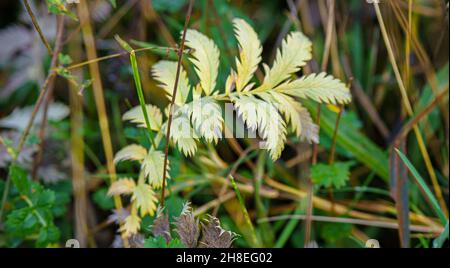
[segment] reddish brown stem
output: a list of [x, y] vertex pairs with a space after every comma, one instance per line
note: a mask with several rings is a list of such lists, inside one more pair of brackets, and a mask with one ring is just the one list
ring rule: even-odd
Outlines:
[[163, 181], [162, 186], [161, 199], [160, 203], [162, 208], [164, 208], [165, 190], [166, 183], [167, 177], [167, 169], [169, 149], [171, 129], [171, 126], [173, 118], [173, 113], [178, 86], [179, 78], [181, 70], [182, 58], [184, 50], [186, 34], [192, 12], [194, 0], [190, 0], [188, 10], [184, 27], [183, 32], [182, 39], [180, 44], [180, 48], [178, 51], [178, 58], [176, 76], [175, 80], [173, 93], [170, 105], [169, 116], [167, 126], [167, 131], [166, 136], [167, 140], [165, 148], [164, 166], [163, 173]]
[[[47, 120], [48, 110], [53, 94], [54, 87], [56, 75], [53, 75], [50, 79], [48, 86], [46, 98], [44, 100], [44, 105], [41, 122], [40, 121], [39, 138], [39, 148], [36, 156], [33, 161], [32, 176], [33, 180], [37, 180], [37, 171], [42, 161], [44, 147], [45, 145], [45, 133]], [[64, 19], [63, 15], [58, 15], [56, 19], [57, 19], [57, 25], [56, 40], [54, 50], [51, 61], [50, 69], [51, 73], [58, 64], [58, 55], [62, 49], [63, 41], [64, 23]]]

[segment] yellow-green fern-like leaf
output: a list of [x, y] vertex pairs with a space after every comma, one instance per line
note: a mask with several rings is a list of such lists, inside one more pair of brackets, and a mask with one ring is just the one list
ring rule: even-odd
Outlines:
[[[146, 125], [144, 115], [141, 106], [136, 106], [130, 110], [125, 113], [122, 118], [125, 121], [129, 121], [136, 124], [140, 127], [146, 128]], [[149, 118], [151, 130], [156, 131], [160, 130], [162, 122], [162, 115], [161, 111], [158, 107], [148, 104], [147, 106], [146, 104], [147, 113]]]
[[312, 43], [302, 32], [293, 32], [286, 37], [282, 44], [281, 49], [278, 50], [275, 61], [271, 69], [266, 64], [264, 67], [266, 75], [262, 85], [259, 90], [264, 91], [262, 90], [272, 89], [290, 77], [294, 73], [298, 72], [303, 65], [312, 58]]
[[125, 178], [116, 181], [110, 185], [112, 186], [109, 187], [108, 194], [109, 196], [113, 196], [125, 194], [125, 195], [130, 194], [132, 194], [136, 186], [135, 182], [133, 179], [129, 178]]
[[[177, 110], [174, 115], [171, 130], [171, 137], [173, 141], [177, 146], [180, 151], [186, 156], [193, 156], [197, 149], [196, 139], [198, 138], [194, 130], [192, 129], [191, 122], [189, 119], [189, 113], [187, 110], [187, 105], [181, 107], [181, 111]], [[166, 123], [163, 128], [165, 132]]]
[[[280, 157], [285, 145], [287, 132], [285, 123], [283, 119], [274, 106], [270, 105], [269, 104], [269, 108], [263, 109], [262, 111], [258, 111], [258, 117], [262, 118], [267, 121], [259, 126], [259, 132], [263, 139], [265, 139], [264, 144], [263, 142], [262, 147], [268, 150], [272, 159], [275, 161]], [[259, 121], [263, 122], [262, 119]]]
[[223, 123], [222, 112], [221, 108], [213, 98], [209, 97], [204, 97], [197, 101], [192, 102], [189, 106], [193, 125], [198, 133], [208, 142], [212, 142], [217, 143], [218, 139], [222, 137]]
[[234, 19], [233, 21], [236, 37], [238, 41], [240, 50], [240, 55], [239, 59], [236, 59], [237, 74], [236, 77], [236, 90], [239, 92], [243, 90], [245, 86], [249, 83], [261, 60], [262, 47], [257, 35], [253, 28], [246, 22], [242, 19]]
[[268, 150], [273, 160], [277, 160], [280, 156], [284, 148], [284, 143], [286, 139], [286, 125], [283, 119], [276, 109], [271, 103], [261, 100], [250, 94], [241, 94], [238, 96], [232, 96], [231, 98], [235, 105], [238, 114], [247, 125], [250, 130], [257, 131], [264, 141], [263, 146], [262, 147]]
[[145, 157], [147, 154], [147, 150], [143, 147], [139, 145], [135, 144], [132, 144], [125, 147], [116, 153], [115, 157], [114, 158], [114, 163], [116, 164], [121, 161], [131, 160], [138, 161], [142, 161]]
[[189, 29], [186, 34], [186, 46], [195, 50], [192, 52], [193, 57], [190, 58], [191, 62], [195, 65], [195, 69], [200, 81], [201, 88], [206, 95], [210, 95], [214, 90], [216, 85], [216, 81], [218, 73], [219, 61], [220, 53], [215, 43], [210, 39], [201, 33], [195, 30]]
[[124, 232], [124, 234], [126, 237], [130, 237], [130, 236], [135, 234], [139, 231], [140, 227], [141, 220], [139, 216], [137, 215], [132, 214], [127, 217], [126, 218], [124, 224], [121, 226], [120, 231]]
[[141, 217], [142, 217], [148, 214], [148, 215], [153, 216], [157, 208], [156, 203], [157, 203], [157, 199], [153, 190], [151, 186], [143, 183], [136, 186], [133, 192], [132, 199], [132, 201], [135, 201], [137, 207], [140, 211]]
[[[177, 67], [177, 63], [172, 61], [160, 61], [152, 67], [152, 74], [155, 79], [160, 83], [162, 88], [166, 91], [168, 97], [171, 99], [174, 88], [176, 77]], [[180, 106], [186, 102], [190, 89], [189, 81], [186, 73], [182, 67], [179, 78], [177, 95], [175, 101], [176, 104]]]
[[[148, 183], [155, 189], [161, 188], [163, 183], [164, 161], [164, 153], [160, 151], [150, 150], [143, 160], [142, 165], [142, 169], [145, 175], [148, 179]], [[168, 163], [168, 167], [170, 166]]]
[[325, 73], [321, 73], [319, 74], [312, 74], [293, 81], [288, 82], [279, 86], [275, 90], [283, 93], [302, 98], [308, 98], [320, 103], [339, 104], [345, 104], [351, 102], [351, 94], [346, 85], [339, 80], [334, 78], [334, 77]]
[[295, 135], [300, 136], [302, 131], [301, 125], [301, 121], [300, 116], [296, 108], [297, 105], [299, 105], [293, 98], [283, 94], [277, 92], [271, 91], [265, 92], [257, 94], [263, 99], [268, 102], [272, 102], [276, 104], [276, 108], [285, 116], [285, 120], [287, 124], [291, 123], [292, 130], [297, 134]]
[[300, 136], [300, 140], [302, 141], [306, 141], [310, 143], [319, 143], [319, 126], [314, 123], [308, 110], [304, 107], [300, 105], [297, 108], [300, 118], [301, 125], [302, 131]]
[[313, 121], [307, 109], [303, 107], [300, 103], [291, 97], [281, 93], [275, 91], [271, 91], [268, 93], [257, 94], [260, 95], [264, 94], [272, 96], [274, 100], [273, 101], [277, 103], [276, 107], [284, 115], [286, 119], [286, 123], [290, 123], [293, 130], [296, 135], [303, 141], [303, 140], [307, 141], [311, 143], [319, 143], [319, 134], [318, 136], [319, 128]]

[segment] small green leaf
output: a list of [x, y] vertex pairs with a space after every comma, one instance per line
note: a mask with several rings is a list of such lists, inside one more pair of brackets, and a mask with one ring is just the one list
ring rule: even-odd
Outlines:
[[168, 246], [164, 237], [162, 236], [158, 236], [156, 237], [150, 237], [145, 240], [144, 244], [144, 248], [167, 248]]
[[66, 54], [60, 53], [59, 52], [58, 58], [59, 64], [64, 65], [68, 65], [72, 63], [73, 62], [70, 56]]
[[168, 248], [186, 248], [186, 247], [179, 239], [175, 238], [176, 239], [172, 239], [169, 243]]
[[186, 246], [178, 239], [177, 238], [173, 239], [167, 244], [165, 239], [162, 235], [155, 237], [150, 237], [145, 240], [144, 244], [144, 248], [186, 248]]
[[112, 8], [116, 8], [117, 6], [117, 1], [115, 0], [109, 0], [110, 4], [114, 7]]
[[53, 191], [49, 190], [44, 190], [39, 194], [35, 203], [35, 206], [38, 207], [42, 207], [51, 206], [54, 204], [55, 200], [55, 194]]
[[336, 162], [330, 165], [320, 163], [315, 165], [311, 169], [311, 177], [314, 183], [314, 184], [325, 187], [329, 187], [331, 186], [338, 189], [346, 185], [347, 181], [349, 180], [350, 168], [355, 163], [351, 162]]
[[107, 195], [108, 188], [101, 188], [93, 194], [93, 199], [94, 201], [101, 209], [106, 210], [110, 210], [114, 208], [114, 203], [112, 198]]
[[29, 234], [32, 234], [33, 230], [37, 225], [37, 221], [33, 222], [33, 221], [30, 217], [34, 217], [30, 208], [26, 207], [26, 208], [17, 209], [8, 214], [5, 223], [6, 231], [11, 234], [15, 236], [25, 236]]
[[9, 171], [10, 172], [10, 176], [15, 187], [16, 187], [20, 194], [24, 195], [28, 195], [30, 193], [31, 185], [26, 172], [21, 168], [19, 166], [12, 164]]
[[60, 236], [60, 232], [56, 226], [52, 224], [46, 227], [40, 229], [36, 243], [36, 247], [44, 247], [51, 243], [54, 243], [58, 241]]
[[66, 15], [75, 20], [78, 20], [75, 14], [68, 10], [65, 4], [65, 1], [61, 0], [46, 0], [48, 9], [49, 11], [50, 12], [54, 14], [62, 14]]

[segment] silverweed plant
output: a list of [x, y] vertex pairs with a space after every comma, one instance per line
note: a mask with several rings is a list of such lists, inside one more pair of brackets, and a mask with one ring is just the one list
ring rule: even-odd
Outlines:
[[[448, 246], [448, 170], [449, 162], [448, 67], [448, 21], [448, 1], [366, 1], [304, 0], [294, 5], [291, 1], [138, 0], [22, 0], [0, 2], [0, 91], [0, 247], [116, 247], [124, 248], [275, 247], [365, 247], [439, 248]], [[351, 87], [356, 101], [346, 108], [352, 97], [347, 87]], [[347, 85], [318, 69], [343, 79]]]
[[[319, 128], [313, 121], [308, 111], [302, 104], [301, 99], [309, 99], [319, 103], [334, 104], [348, 104], [351, 100], [350, 91], [344, 83], [325, 73], [305, 75], [299, 78], [294, 77], [312, 58], [312, 42], [302, 33], [297, 31], [289, 34], [281, 44], [272, 67], [263, 64], [265, 76], [259, 83], [254, 76], [262, 60], [262, 46], [255, 31], [245, 20], [237, 18], [233, 20], [235, 35], [239, 45], [239, 56], [235, 61], [235, 68], [232, 68], [224, 86], [221, 89], [217, 82], [219, 67], [220, 51], [213, 41], [197, 30], [187, 29], [185, 46], [190, 50], [189, 62], [193, 65], [198, 82], [189, 81], [187, 71], [181, 68], [175, 104], [170, 142], [187, 157], [195, 156], [201, 139], [208, 144], [217, 144], [227, 124], [222, 109], [222, 105], [230, 104], [249, 131], [257, 133], [262, 141], [261, 148], [267, 150], [274, 162], [280, 157], [284, 148], [288, 132], [294, 133], [300, 140], [319, 144]], [[162, 111], [156, 106], [140, 102], [142, 106], [134, 107], [123, 115], [123, 119], [146, 129], [151, 133], [151, 145], [149, 149], [139, 144], [131, 144], [117, 152], [114, 159], [115, 164], [124, 161], [136, 161], [140, 163], [140, 170], [137, 182], [132, 178], [123, 178], [111, 184], [108, 194], [114, 196], [131, 195], [131, 213], [126, 218], [122, 228], [127, 236], [135, 235], [140, 231], [142, 218], [146, 215], [154, 215], [158, 208], [156, 192], [163, 187], [164, 165], [164, 152], [158, 149], [166, 133], [169, 109]], [[157, 80], [169, 99], [171, 99], [176, 79], [177, 62], [163, 60], [152, 66], [152, 76]], [[132, 51], [130, 47], [119, 40], [127, 50]], [[135, 73], [135, 80], [140, 78]], [[138, 89], [140, 82], [136, 81]], [[153, 133], [157, 133], [153, 140]]]

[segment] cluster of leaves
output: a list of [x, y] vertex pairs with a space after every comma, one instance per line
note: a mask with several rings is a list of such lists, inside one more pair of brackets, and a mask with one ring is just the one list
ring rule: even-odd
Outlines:
[[55, 223], [55, 218], [65, 214], [65, 206], [68, 201], [68, 197], [57, 198], [57, 194], [52, 190], [44, 188], [40, 183], [30, 180], [26, 171], [14, 164], [10, 169], [10, 174], [14, 187], [8, 202], [9, 211], [5, 223], [5, 228], [9, 235], [8, 238], [10, 246], [16, 246], [27, 240], [35, 241], [35, 247], [41, 247], [50, 246], [58, 242], [60, 238], [60, 232]]
[[[241, 19], [234, 19], [234, 24], [236, 37], [239, 43], [240, 53], [236, 61], [236, 70], [232, 70], [226, 82], [224, 90], [217, 90], [217, 81], [220, 53], [214, 42], [196, 30], [187, 30], [186, 46], [195, 50], [190, 58], [200, 82], [192, 87], [189, 82], [186, 72], [182, 69], [176, 103], [179, 107], [175, 116], [172, 138], [182, 152], [186, 155], [195, 154], [197, 137], [202, 137], [208, 142], [217, 142], [223, 130], [223, 120], [219, 104], [223, 100], [232, 102], [238, 114], [243, 120], [249, 129], [259, 133], [260, 137], [265, 141], [265, 147], [270, 153], [273, 160], [277, 160], [283, 150], [286, 139], [288, 122], [295, 134], [303, 140], [318, 143], [318, 128], [313, 122], [309, 113], [295, 98], [311, 99], [320, 103], [341, 104], [350, 102], [351, 96], [347, 87], [340, 81], [323, 73], [317, 75], [313, 74], [296, 79], [291, 79], [311, 58], [312, 45], [308, 38], [300, 32], [293, 32], [285, 39], [277, 53], [275, 61], [271, 68], [264, 64], [265, 78], [257, 88], [252, 79], [261, 61], [262, 46], [255, 31], [247, 22]], [[153, 66], [152, 72], [156, 80], [160, 82], [168, 97], [171, 98], [176, 72], [176, 62], [161, 61]], [[178, 126], [186, 126], [191, 125], [192, 138], [179, 138], [181, 134], [177, 132]], [[192, 95], [192, 100], [188, 102], [189, 95]]]
[[[240, 55], [236, 60], [236, 70], [232, 69], [223, 91], [217, 88], [217, 81], [220, 53], [215, 43], [200, 32], [190, 29], [186, 32], [186, 46], [194, 50], [190, 58], [200, 82], [191, 87], [186, 71], [182, 69], [179, 77], [178, 90], [175, 101], [176, 106], [170, 138], [184, 155], [192, 156], [196, 153], [198, 140], [202, 138], [208, 143], [217, 143], [222, 136], [224, 121], [221, 108], [219, 103], [225, 101], [231, 102], [249, 129], [259, 133], [273, 160], [277, 160], [282, 153], [287, 136], [287, 124], [290, 123], [292, 131], [303, 140], [311, 142], [318, 142], [318, 128], [313, 122], [309, 113], [296, 98], [311, 99], [321, 103], [340, 104], [348, 103], [351, 99], [350, 91], [342, 82], [324, 73], [305, 76], [298, 79], [292, 78], [311, 57], [312, 43], [300, 32], [292, 32], [283, 42], [272, 68], [264, 65], [266, 75], [262, 83], [257, 88], [252, 78], [261, 61], [262, 46], [254, 29], [242, 19], [234, 19], [236, 37], [239, 43]], [[157, 149], [166, 132], [167, 122], [163, 122], [163, 114], [158, 107], [151, 105], [140, 105], [123, 114], [123, 120], [131, 122], [158, 134], [149, 150], [138, 144], [128, 145], [117, 153], [114, 160], [116, 163], [126, 160], [138, 161], [141, 165], [139, 179], [137, 183], [131, 178], [124, 178], [112, 184], [109, 190], [109, 195], [131, 195], [131, 214], [127, 217], [123, 228], [128, 236], [139, 232], [141, 219], [138, 214], [139, 210], [141, 217], [154, 214], [157, 200], [154, 191], [162, 187], [164, 154]], [[177, 62], [161, 61], [153, 66], [152, 73], [166, 93], [167, 97], [171, 100], [176, 79]], [[123, 47], [130, 51], [131, 47], [119, 39]]]
[[49, 12], [53, 13], [54, 14], [63, 14], [72, 18], [73, 19], [77, 20], [77, 19], [76, 15], [72, 12], [70, 10], [67, 6], [67, 4], [77, 3], [79, 1], [69, 0], [46, 0]]
[[[200, 136], [210, 143], [217, 143], [223, 130], [223, 118], [218, 101], [225, 98], [233, 103], [239, 114], [250, 129], [257, 130], [265, 141], [273, 160], [280, 156], [286, 139], [286, 122], [290, 122], [293, 130], [300, 137], [309, 141], [318, 142], [317, 126], [313, 122], [307, 110], [292, 97], [310, 98], [319, 102], [334, 103], [345, 103], [350, 101], [350, 94], [344, 84], [333, 78], [324, 74], [307, 76], [294, 80], [290, 79], [311, 57], [311, 42], [300, 32], [293, 33], [286, 38], [272, 68], [264, 65], [266, 76], [262, 84], [254, 89], [254, 84], [251, 80], [261, 60], [262, 47], [253, 28], [242, 19], [234, 20], [236, 35], [240, 45], [240, 58], [236, 60], [236, 71], [232, 70], [225, 86], [225, 94], [219, 94], [216, 85], [220, 53], [214, 42], [196, 30], [187, 30], [186, 46], [194, 50], [191, 59], [200, 82], [196, 86], [191, 87], [185, 71], [181, 70], [178, 93], [175, 102], [178, 108], [175, 112], [171, 137], [174, 143], [187, 156], [193, 156], [197, 149], [196, 141]], [[140, 220], [137, 211], [141, 211], [141, 217], [155, 213], [157, 199], [153, 190], [162, 187], [164, 154], [154, 148], [148, 150], [139, 144], [132, 144], [119, 151], [114, 159], [116, 163], [125, 160], [133, 160], [141, 163], [141, 169], [138, 183], [129, 178], [122, 179], [114, 183], [109, 190], [109, 195], [132, 195], [132, 212], [127, 218], [123, 227], [128, 235], [134, 234], [140, 229]], [[161, 111], [156, 106], [146, 105], [144, 110], [137, 106], [123, 115], [123, 119], [137, 124], [141, 127], [151, 126], [149, 130], [157, 132], [156, 144], [158, 145], [166, 128]], [[176, 77], [176, 62], [162, 61], [153, 66], [152, 73], [159, 82], [171, 99]]]
[[224, 230], [221, 226], [219, 219], [208, 214], [208, 219], [200, 223], [200, 220], [194, 216], [193, 212], [188, 203], [187, 202], [184, 206], [180, 216], [175, 219], [175, 227], [174, 232], [178, 237], [172, 238], [171, 230], [168, 216], [161, 212], [156, 218], [152, 228], [152, 233], [153, 235], [145, 240], [144, 247], [149, 248], [230, 248], [237, 235], [232, 232]]

